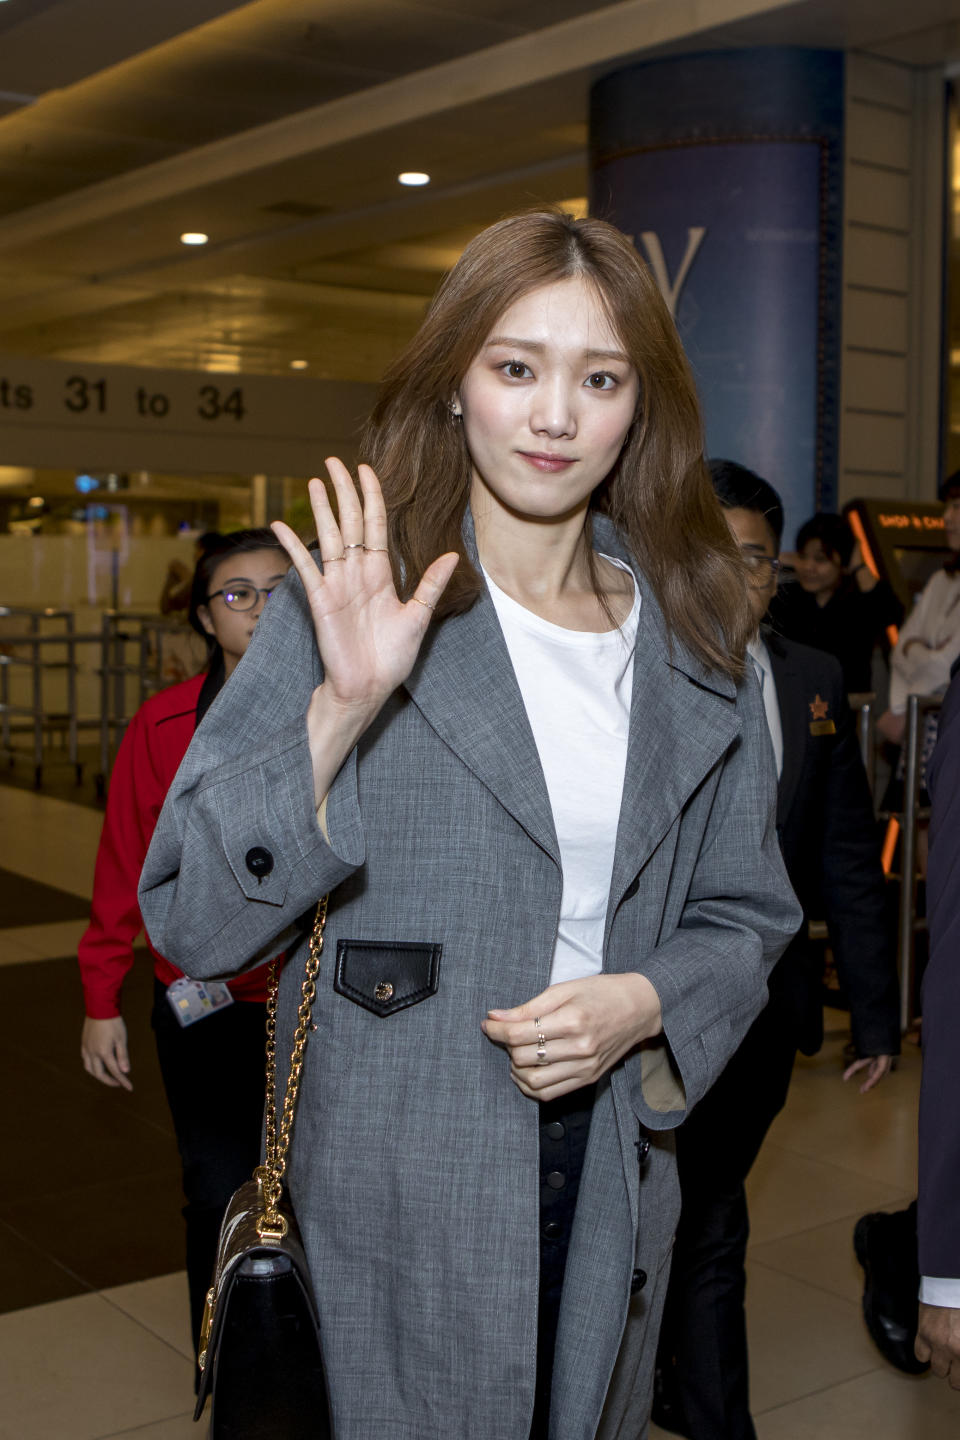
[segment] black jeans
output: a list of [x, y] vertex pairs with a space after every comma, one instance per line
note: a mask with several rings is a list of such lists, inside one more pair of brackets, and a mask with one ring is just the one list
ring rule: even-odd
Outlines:
[[547, 1440], [555, 1344], [565, 1268], [595, 1096], [595, 1087], [590, 1086], [540, 1106], [540, 1256], [536, 1394], [534, 1417], [529, 1440]]
[[213, 1273], [219, 1229], [227, 1203], [235, 1189], [250, 1177], [259, 1161], [265, 1086], [265, 1004], [240, 1000], [185, 1029], [179, 1025], [166, 998], [164, 986], [156, 980], [152, 1020], [162, 1076], [182, 1162], [187, 1269], [193, 1341], [197, 1349], [206, 1293]]

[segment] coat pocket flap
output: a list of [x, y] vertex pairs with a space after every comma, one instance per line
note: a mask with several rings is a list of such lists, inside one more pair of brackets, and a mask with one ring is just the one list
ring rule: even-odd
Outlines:
[[425, 943], [340, 939], [337, 944], [334, 990], [383, 1019], [427, 999], [437, 992], [442, 946]]

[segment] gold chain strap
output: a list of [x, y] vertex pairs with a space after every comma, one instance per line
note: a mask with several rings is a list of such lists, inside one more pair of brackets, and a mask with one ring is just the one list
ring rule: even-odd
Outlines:
[[279, 984], [276, 959], [269, 965], [266, 1030], [265, 1163], [256, 1170], [264, 1202], [264, 1210], [257, 1222], [258, 1234], [263, 1241], [279, 1241], [287, 1232], [287, 1220], [278, 1210], [292, 1132], [305, 1050], [316, 991], [316, 981], [323, 949], [328, 900], [326, 896], [317, 904], [291, 1057], [279, 1126], [277, 1122], [276, 1087], [276, 1027]]

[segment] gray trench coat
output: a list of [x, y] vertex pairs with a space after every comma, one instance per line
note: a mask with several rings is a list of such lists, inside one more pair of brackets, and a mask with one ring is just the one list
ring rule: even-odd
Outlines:
[[[479, 1029], [488, 1008], [519, 1005], [548, 985], [561, 893], [560, 857], [541, 766], [502, 634], [490, 598], [431, 629], [409, 683], [394, 695], [342, 769], [327, 800], [327, 843], [315, 817], [304, 713], [321, 673], [303, 589], [293, 573], [267, 606], [247, 655], [199, 728], [164, 807], [143, 873], [140, 905], [153, 944], [193, 977], [223, 976], [301, 940], [318, 896], [331, 892], [327, 937], [296, 1122], [289, 1179], [317, 1290], [338, 1440], [527, 1440], [533, 1407], [537, 1313], [539, 1185], [537, 1107], [512, 1085], [507, 1058]], [[761, 700], [752, 678], [738, 688], [666, 640], [660, 610], [639, 572], [642, 593], [626, 774], [606, 925], [604, 968], [647, 974], [661, 997], [665, 1036], [632, 1052], [599, 1084], [565, 1279], [557, 1345], [550, 1440], [635, 1439], [645, 1433], [654, 1348], [679, 1203], [671, 1131], [716, 1078], [766, 999], [765, 977], [801, 920], [781, 862], [773, 824], [775, 778]], [[278, 1053], [288, 1053], [305, 953], [295, 947], [282, 982]], [[257, 846], [273, 859], [268, 875], [252, 875], [246, 857]], [[598, 549], [623, 554], [610, 526], [597, 524]], [[413, 1004], [381, 1014], [385, 983]]]

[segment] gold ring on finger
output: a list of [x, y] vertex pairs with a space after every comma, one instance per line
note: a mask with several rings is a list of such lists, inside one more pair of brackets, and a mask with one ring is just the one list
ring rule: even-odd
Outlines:
[[435, 606], [418, 598], [416, 595], [411, 597], [415, 602], [432, 611], [435, 609]]
[[389, 553], [389, 547], [376, 547], [365, 545], [363, 547], [368, 553]]
[[357, 542], [344, 545], [344, 552], [355, 550], [363, 550], [366, 548], [362, 542]]
[[325, 566], [336, 561], [342, 561], [346, 559], [345, 553], [341, 553], [341, 554], [326, 558], [321, 557], [324, 565]]

